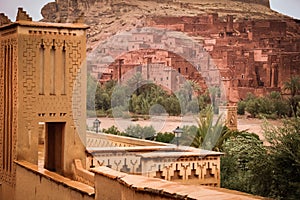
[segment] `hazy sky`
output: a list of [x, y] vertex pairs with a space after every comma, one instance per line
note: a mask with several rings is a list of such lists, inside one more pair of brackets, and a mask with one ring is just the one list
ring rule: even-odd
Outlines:
[[[13, 21], [15, 21], [17, 10], [18, 7], [22, 7], [29, 13], [32, 18], [36, 21], [42, 18], [40, 11], [43, 6], [44, 5], [49, 2], [53, 2], [55, 0], [0, 0], [0, 13], [3, 12]], [[300, 0], [270, 0], [272, 9], [295, 18], [300, 19]]]

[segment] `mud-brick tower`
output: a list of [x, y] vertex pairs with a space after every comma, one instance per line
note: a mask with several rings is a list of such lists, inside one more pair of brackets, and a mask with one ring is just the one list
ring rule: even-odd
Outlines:
[[81, 159], [85, 163], [84, 147], [86, 126], [85, 119], [85, 95], [86, 71], [84, 66], [83, 68], [86, 52], [86, 32], [87, 26], [79, 23], [69, 24], [35, 22], [19, 7], [16, 22], [12, 23], [7, 17], [1, 14], [0, 27], [0, 186], [3, 194], [13, 193], [16, 179], [16, 160], [29, 162], [38, 166], [38, 128], [42, 121], [45, 125], [45, 151], [43, 164], [44, 168], [68, 177], [72, 176], [72, 163], [75, 158]]

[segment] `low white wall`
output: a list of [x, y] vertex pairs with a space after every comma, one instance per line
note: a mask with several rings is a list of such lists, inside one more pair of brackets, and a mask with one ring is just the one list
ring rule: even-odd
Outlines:
[[127, 147], [146, 146], [169, 146], [170, 144], [159, 142], [147, 140], [138, 139], [134, 138], [121, 136], [109, 134], [101, 133], [87, 132], [86, 135], [87, 147]]

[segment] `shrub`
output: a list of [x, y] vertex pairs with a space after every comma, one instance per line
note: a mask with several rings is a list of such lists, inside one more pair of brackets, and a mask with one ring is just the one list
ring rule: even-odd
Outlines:
[[128, 136], [136, 138], [145, 139], [149, 139], [155, 136], [155, 130], [152, 126], [148, 126], [142, 127], [138, 124], [139, 125], [131, 125], [125, 129], [125, 132]]
[[109, 127], [111, 128], [101, 130], [104, 132], [104, 133], [116, 135], [124, 135], [124, 133], [119, 131], [117, 127], [113, 125], [114, 126]]
[[276, 119], [280, 117], [283, 117], [288, 115], [290, 111], [289, 103], [287, 100], [283, 99], [280, 93], [276, 92], [271, 92], [270, 94], [264, 97], [256, 97], [252, 95], [248, 95], [245, 101], [240, 101], [238, 104], [238, 114], [243, 113], [243, 109], [250, 113], [252, 117], [262, 117], [270, 119]]
[[171, 143], [174, 138], [175, 137], [173, 133], [168, 132], [162, 133], [161, 132], [157, 134], [155, 138], [155, 141], [167, 143]]
[[246, 102], [244, 101], [240, 101], [239, 103], [238, 101], [237, 110], [237, 114], [240, 115], [244, 115], [245, 114]]
[[259, 111], [259, 104], [257, 100], [258, 99], [252, 99], [248, 101], [247, 101], [245, 109], [251, 116], [252, 117], [256, 117], [258, 115]]
[[101, 109], [102, 110], [96, 110], [96, 113], [97, 117], [106, 117], [107, 115], [105, 111]]

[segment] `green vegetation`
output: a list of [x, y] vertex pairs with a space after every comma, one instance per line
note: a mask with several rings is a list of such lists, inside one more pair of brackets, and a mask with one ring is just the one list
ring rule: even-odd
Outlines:
[[285, 90], [289, 91], [291, 96], [288, 98], [291, 109], [290, 116], [292, 115], [296, 115], [297, 114], [297, 110], [300, 100], [300, 78], [299, 76], [295, 76], [290, 79], [290, 81], [285, 82], [284, 85], [284, 90]]
[[256, 97], [253, 95], [249, 93], [247, 97], [244, 101], [240, 101], [238, 104], [238, 114], [242, 115], [244, 115], [246, 110], [251, 116], [252, 117], [264, 118], [273, 119], [281, 118], [289, 115], [290, 109], [288, 101], [282, 97], [282, 95], [278, 92], [272, 92], [268, 95], [263, 97]]
[[[159, 115], [165, 113], [167, 113], [172, 116], [176, 116], [188, 113], [197, 113], [206, 107], [211, 102], [208, 93], [196, 96], [192, 94], [201, 90], [198, 85], [188, 80], [182, 87], [182, 88], [174, 93], [171, 93], [148, 81], [143, 80], [141, 73], [137, 73], [130, 79], [129, 79], [125, 85], [119, 85], [114, 81], [110, 81], [101, 86], [97, 84], [95, 80], [90, 76], [88, 76], [87, 83], [87, 104], [88, 116], [92, 116], [97, 115], [98, 117], [103, 116], [128, 118], [132, 115], [145, 115], [154, 114]], [[135, 87], [137, 90], [132, 91]], [[93, 112], [94, 109], [97, 112]], [[212, 91], [217, 91], [216, 89]]]
[[266, 124], [264, 130], [264, 135], [269, 145], [264, 146], [261, 140], [254, 134], [244, 132], [239, 135], [228, 140], [223, 146], [225, 155], [221, 160], [221, 171], [222, 187], [238, 190], [245, 192], [277, 199], [298, 199], [300, 195], [300, 137], [299, 133], [300, 129], [300, 119], [296, 118], [286, 119], [283, 126], [277, 128], [273, 126]]
[[290, 81], [285, 82], [284, 85], [283, 90], [289, 92], [289, 98], [284, 97], [278, 92], [272, 92], [268, 95], [263, 97], [255, 97], [253, 94], [249, 93], [246, 99], [238, 103], [238, 114], [241, 115], [245, 114], [245, 110], [249, 113], [251, 117], [274, 119], [282, 118], [288, 116], [290, 117], [295, 116], [299, 113], [300, 91], [300, 76], [295, 76], [290, 79]]
[[[300, 118], [296, 117], [284, 120], [283, 127], [275, 127], [265, 122], [264, 129], [264, 136], [268, 144], [266, 147], [256, 134], [245, 131], [234, 131], [227, 129], [218, 119], [214, 124], [211, 115], [213, 112], [211, 106], [201, 113], [197, 126], [183, 126], [183, 134], [179, 141], [181, 145], [194, 146], [194, 147], [218, 150], [225, 154], [221, 158], [221, 186], [225, 188], [237, 190], [244, 192], [276, 199], [298, 199], [300, 193]], [[157, 141], [171, 143], [175, 143], [173, 133], [159, 133], [155, 134], [153, 127], [142, 127], [138, 125], [128, 127], [123, 134], [115, 126], [103, 131], [111, 134], [127, 136], [138, 138], [144, 138]], [[218, 137], [214, 137], [217, 133]]]
[[155, 130], [152, 126], [148, 126], [142, 127], [139, 125], [135, 125], [137, 126], [130, 125], [132, 126], [127, 127], [125, 131], [126, 135], [127, 135], [131, 137], [142, 139], [149, 139], [147, 140], [153, 139], [155, 134]]
[[166, 132], [164, 133], [158, 133], [154, 139], [155, 141], [167, 143], [171, 143], [174, 139], [175, 135], [174, 137], [174, 133]]
[[[206, 106], [210, 103], [217, 105], [217, 99], [220, 92], [215, 88], [210, 88], [210, 95], [206, 94], [193, 97], [191, 91], [196, 87], [191, 83], [186, 83], [179, 91], [171, 94], [152, 83], [145, 82], [138, 74], [124, 86], [116, 86], [115, 82], [109, 82], [100, 87], [91, 78], [87, 78], [90, 86], [87, 91], [96, 90], [95, 102], [87, 100], [87, 108], [91, 110], [96, 107], [96, 116], [110, 116], [137, 119], [146, 117], [149, 113], [156, 114], [162, 114], [166, 112], [170, 115], [176, 115], [200, 111], [196, 126], [184, 126], [182, 136], [179, 141], [180, 145], [192, 146], [198, 148], [219, 151], [224, 153], [221, 159], [221, 186], [227, 188], [276, 199], [298, 199], [300, 195], [300, 106], [300, 77], [294, 77], [285, 84], [284, 90], [290, 93], [289, 98], [285, 98], [278, 92], [273, 92], [263, 97], [258, 97], [248, 94], [246, 99], [238, 103], [238, 114], [249, 113], [252, 117], [269, 118], [273, 119], [284, 118], [284, 123], [282, 127], [275, 127], [265, 123], [263, 133], [268, 145], [264, 145], [257, 135], [246, 131], [231, 131], [222, 123], [221, 116], [213, 121], [215, 111], [213, 106]], [[174, 134], [169, 132], [163, 133], [156, 133], [153, 127], [143, 127], [137, 125], [128, 127], [123, 133], [114, 126], [102, 131], [106, 133], [169, 143], [175, 143]], [[131, 93], [131, 88], [139, 88]]]

